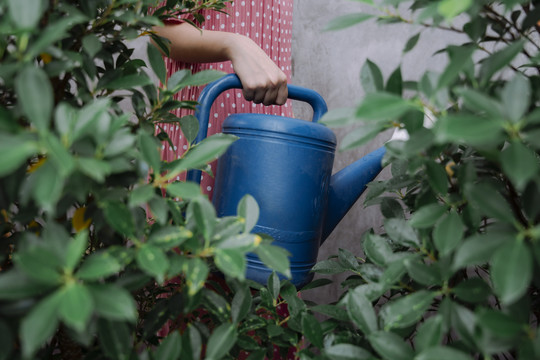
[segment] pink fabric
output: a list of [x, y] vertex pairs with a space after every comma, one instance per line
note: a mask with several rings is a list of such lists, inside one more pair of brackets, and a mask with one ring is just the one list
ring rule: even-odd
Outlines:
[[[203, 29], [240, 33], [249, 37], [257, 43], [267, 54], [284, 72], [290, 81], [291, 73], [291, 52], [293, 0], [236, 0], [232, 3], [228, 3], [226, 10], [227, 14], [211, 11], [202, 12], [206, 19], [202, 26]], [[265, 106], [244, 101], [241, 90], [229, 90], [217, 98], [212, 108], [208, 128], [208, 136], [220, 132], [222, 123], [228, 115], [239, 112], [262, 113], [292, 117], [291, 101], [282, 106]], [[162, 156], [165, 161], [172, 161], [178, 158], [187, 147], [185, 140], [178, 125], [174, 124], [163, 124], [162, 126], [173, 142], [173, 148], [164, 142], [162, 146]], [[188, 68], [195, 72], [207, 69], [215, 69], [229, 73], [234, 73], [231, 62], [218, 63], [188, 64], [166, 59], [168, 77], [179, 70]], [[177, 98], [181, 100], [197, 100], [203, 87], [191, 87], [185, 89], [177, 94]], [[201, 184], [202, 190], [211, 198], [213, 191], [214, 179], [203, 172]], [[191, 113], [184, 109], [174, 112], [178, 116], [183, 116]], [[215, 171], [215, 164], [212, 164], [212, 171]], [[176, 180], [184, 180], [179, 176]]]

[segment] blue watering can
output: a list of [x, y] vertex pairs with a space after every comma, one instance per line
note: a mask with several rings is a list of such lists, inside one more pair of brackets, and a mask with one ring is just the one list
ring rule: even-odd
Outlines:
[[[385, 151], [384, 147], [377, 149], [334, 175], [331, 175], [337, 141], [333, 131], [317, 122], [328, 109], [324, 100], [316, 91], [296, 86], [288, 85], [288, 95], [290, 99], [306, 102], [313, 108], [313, 122], [274, 115], [246, 113], [230, 115], [223, 123], [223, 132], [239, 137], [218, 160], [213, 199], [218, 216], [235, 216], [239, 200], [246, 194], [253, 195], [260, 208], [260, 217], [252, 232], [268, 234], [274, 238], [274, 245], [282, 246], [290, 252], [291, 281], [298, 288], [308, 283], [312, 277], [311, 269], [316, 262], [319, 247], [349, 210], [382, 168], [381, 161]], [[206, 137], [211, 106], [217, 97], [226, 90], [241, 87], [241, 81], [232, 73], [206, 86], [199, 98], [199, 106], [196, 115], [201, 126], [196, 142], [200, 142]], [[246, 278], [265, 284], [271, 272], [255, 254], [248, 254]], [[200, 171], [191, 171], [186, 178], [191, 181], [200, 182]]]

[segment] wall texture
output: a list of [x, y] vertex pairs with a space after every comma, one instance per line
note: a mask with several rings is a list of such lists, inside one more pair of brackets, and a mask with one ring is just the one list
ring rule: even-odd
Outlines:
[[[427, 69], [437, 70], [445, 60], [445, 55], [434, 55], [441, 43], [441, 39], [453, 40], [447, 33], [440, 31], [423, 31], [418, 44], [412, 51], [403, 56], [402, 51], [408, 39], [420, 30], [408, 25], [380, 25], [371, 20], [347, 29], [338, 31], [322, 31], [330, 20], [344, 14], [372, 10], [363, 3], [344, 0], [295, 0], [293, 26], [293, 83], [318, 91], [326, 99], [329, 109], [355, 106], [362, 98], [364, 93], [360, 83], [360, 69], [368, 58], [378, 64], [382, 71], [385, 79], [401, 64], [404, 80], [415, 80]], [[363, 208], [364, 194], [320, 248], [319, 260], [327, 259], [331, 255], [336, 255], [339, 248], [348, 249], [357, 255], [361, 255], [361, 235], [371, 228], [378, 232], [382, 223], [377, 206]], [[338, 152], [334, 165], [334, 173], [371, 151], [383, 145], [392, 135], [390, 131], [381, 135], [371, 143], [361, 148], [346, 152]], [[334, 277], [334, 284], [318, 289], [306, 292], [303, 297], [322, 303], [326, 303], [337, 300], [341, 292], [339, 283], [345, 276]], [[307, 119], [311, 116], [309, 107], [295, 102], [293, 105], [296, 117]], [[336, 129], [336, 133], [339, 143], [348, 129]], [[388, 176], [390, 169], [386, 169], [379, 175], [378, 180]]]

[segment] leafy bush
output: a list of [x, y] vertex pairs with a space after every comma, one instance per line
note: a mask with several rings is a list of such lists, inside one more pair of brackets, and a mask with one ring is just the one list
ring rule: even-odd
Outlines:
[[[167, 79], [161, 51], [150, 45], [147, 49], [150, 67], [162, 84], [158, 88], [147, 73], [145, 62], [134, 57], [125, 40], [149, 35], [165, 52], [168, 44], [151, 33], [151, 27], [160, 24], [163, 18], [207, 9], [223, 10], [224, 0], [192, 1], [170, 0], [162, 7], [152, 12], [158, 1], [142, 0], [0, 0], [0, 232], [0, 359], [35, 358], [168, 358], [197, 359], [202, 352], [209, 358], [236, 357], [242, 349], [257, 350], [259, 355], [274, 351], [265, 326], [278, 322], [276, 286], [256, 292], [253, 299], [244, 277], [245, 252], [263, 253], [277, 272], [288, 273], [288, 262], [285, 252], [249, 232], [257, 219], [258, 209], [253, 199], [246, 196], [239, 205], [238, 217], [218, 218], [197, 184], [175, 181], [178, 175], [189, 169], [206, 169], [206, 164], [224, 151], [235, 138], [220, 134], [190, 147], [182, 157], [170, 163], [161, 162], [159, 149], [170, 142], [165, 132], [155, 131], [156, 124], [181, 127], [187, 139], [194, 139], [199, 127], [193, 115], [178, 119], [169, 112], [176, 108], [194, 108], [195, 102], [172, 98], [175, 93], [186, 86], [202, 85], [223, 75], [211, 70], [194, 75], [183, 69]], [[283, 352], [299, 342], [299, 335], [285, 329], [274, 334]], [[156, 333], [170, 321], [181, 322], [169, 334], [163, 341]], [[208, 275], [217, 270], [223, 272], [226, 282]], [[119, 102], [132, 106], [133, 112], [127, 112]], [[264, 320], [257, 315], [262, 310], [269, 314]]]
[[446, 54], [448, 61], [441, 72], [427, 71], [416, 81], [404, 81], [399, 67], [385, 80], [378, 66], [368, 59], [360, 72], [366, 95], [360, 105], [352, 109], [331, 111], [323, 120], [331, 126], [358, 125], [343, 141], [344, 147], [351, 148], [363, 144], [385, 129], [399, 128], [407, 137], [387, 143], [386, 162], [392, 166], [389, 180], [372, 182], [368, 187], [366, 206], [379, 205], [384, 219], [383, 232], [375, 229], [362, 237], [364, 254], [355, 254], [342, 250], [338, 256], [319, 263], [315, 270], [321, 273], [353, 272], [343, 285], [347, 290], [338, 304], [330, 305], [339, 316], [329, 318], [323, 353], [329, 358], [369, 359], [379, 357], [389, 360], [426, 359], [540, 359], [539, 303], [540, 239], [540, 113], [537, 107], [540, 93], [539, 19], [540, 5], [537, 1], [474, 1], [466, 0], [414, 1], [361, 1], [372, 6], [369, 13], [350, 14], [331, 23], [328, 27], [336, 29], [374, 18], [382, 24], [407, 23], [419, 30], [407, 43], [404, 52], [411, 50], [427, 30], [440, 29], [464, 35], [464, 43], [449, 44], [447, 39], [441, 38], [438, 54]]

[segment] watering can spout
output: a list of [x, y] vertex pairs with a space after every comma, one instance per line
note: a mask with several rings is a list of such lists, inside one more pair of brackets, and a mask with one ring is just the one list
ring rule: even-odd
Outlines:
[[325, 223], [324, 222], [321, 244], [328, 237], [337, 225], [350, 209], [365, 190], [368, 183], [374, 179], [382, 169], [382, 159], [385, 153], [385, 147], [381, 147], [358, 160], [352, 164], [333, 175], [330, 181], [328, 204]]

